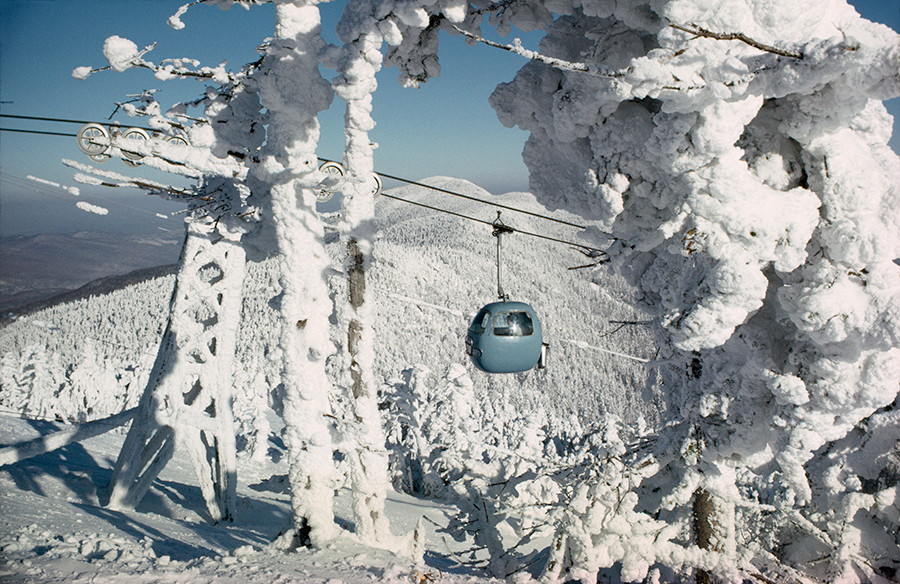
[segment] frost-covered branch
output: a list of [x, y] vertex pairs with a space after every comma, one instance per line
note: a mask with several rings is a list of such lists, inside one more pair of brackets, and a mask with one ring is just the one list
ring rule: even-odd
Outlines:
[[67, 159], [62, 159], [63, 164], [80, 172], [73, 177], [78, 183], [112, 187], [127, 187], [138, 188], [156, 193], [163, 193], [183, 197], [194, 196], [191, 191], [174, 187], [146, 179], [138, 179], [110, 171], [105, 171]]
[[789, 51], [759, 42], [742, 33], [720, 33], [709, 30], [692, 23], [688, 25], [681, 25], [674, 23], [669, 23], [669, 27], [695, 35], [695, 38], [700, 37], [711, 38], [717, 40], [737, 40], [760, 50], [781, 56], [799, 59], [803, 59], [803, 54], [798, 51]]
[[518, 4], [525, 4], [528, 0], [499, 0], [501, 1], [494, 2], [485, 7], [471, 11], [471, 14], [477, 15], [488, 14], [494, 14], [501, 15], [511, 6]]
[[155, 42], [139, 51], [134, 42], [118, 36], [111, 36], [104, 41], [103, 52], [110, 65], [98, 68], [86, 66], [79, 67], [73, 70], [72, 77], [83, 80], [94, 73], [109, 70], [113, 70], [120, 73], [132, 68], [143, 68], [151, 70], [155, 70], [153, 63], [144, 60], [143, 56], [153, 50], [157, 46]]
[[88, 66], [77, 67], [72, 73], [73, 77], [83, 80], [95, 73], [108, 70], [112, 70], [120, 73], [133, 68], [141, 68], [153, 71], [156, 78], [160, 80], [165, 80], [173, 78], [192, 78], [202, 80], [211, 80], [221, 84], [233, 83], [237, 81], [236, 76], [226, 70], [224, 61], [215, 67], [200, 67], [199, 61], [192, 59], [165, 59], [158, 65], [144, 59], [145, 55], [157, 47], [156, 43], [150, 45], [139, 51], [135, 43], [128, 39], [116, 36], [106, 38], [103, 49], [104, 55], [109, 63], [108, 67], [92, 68]]
[[155, 99], [153, 98], [153, 94], [158, 91], [157, 89], [143, 90], [141, 94], [130, 94], [126, 96], [132, 99], [124, 101], [116, 102], [116, 107], [107, 119], [111, 120], [120, 109], [124, 109], [129, 110], [129, 116], [133, 110], [135, 112], [141, 111], [130, 104], [137, 103], [155, 103]]
[[[193, 102], [180, 103], [173, 106], [163, 115], [159, 104], [153, 95], [158, 89], [145, 90], [140, 94], [127, 95], [132, 99], [116, 103], [116, 107], [107, 119], [112, 119], [119, 110], [123, 110], [130, 117], [142, 117], [149, 118], [151, 127], [164, 130], [171, 129], [179, 133], [187, 133], [190, 128], [185, 124], [170, 118], [176, 118], [189, 121], [195, 124], [209, 124], [209, 119], [191, 116], [185, 113], [187, 107], [197, 107], [201, 105], [208, 99], [206, 96]], [[138, 106], [133, 104], [143, 104]]]
[[513, 44], [509, 45], [495, 42], [465, 30], [452, 23], [452, 28], [461, 34], [477, 42], [514, 53], [530, 60], [539, 61], [559, 69], [577, 71], [599, 77], [612, 78], [624, 77], [625, 71], [598, 70], [582, 62], [573, 62], [544, 55], [537, 51], [530, 50], [523, 47], [519, 39], [514, 39]]
[[65, 165], [80, 171], [74, 178], [78, 183], [115, 188], [139, 188], [151, 194], [189, 202], [187, 208], [182, 212], [191, 214], [195, 217], [211, 218], [217, 222], [223, 218], [229, 216], [245, 219], [258, 213], [258, 209], [247, 204], [246, 200], [248, 193], [245, 187], [225, 178], [208, 177], [193, 188], [179, 188], [144, 179], [125, 176], [115, 172], [102, 170], [70, 160], [62, 160]]

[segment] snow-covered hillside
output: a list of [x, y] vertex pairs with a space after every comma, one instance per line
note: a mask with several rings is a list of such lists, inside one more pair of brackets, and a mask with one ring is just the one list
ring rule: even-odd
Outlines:
[[[473, 368], [464, 352], [464, 331], [477, 310], [496, 296], [495, 242], [489, 226], [382, 197], [378, 204], [380, 236], [368, 289], [377, 306], [377, 373], [395, 487], [399, 490], [453, 499], [451, 484], [475, 460], [491, 460], [498, 452], [519, 457], [562, 460], [590, 428], [612, 415], [627, 422], [625, 431], [637, 435], [660, 422], [664, 405], [649, 365], [656, 351], [644, 327], [610, 324], [610, 320], [640, 320], [630, 305], [630, 288], [603, 269], [567, 269], [587, 262], [584, 256], [567, 246], [515, 233], [504, 240], [504, 288], [513, 298], [531, 303], [539, 313], [553, 355], [547, 370], [508, 375], [488, 375]], [[250, 570], [236, 568], [248, 562], [258, 565], [259, 582], [269, 578], [281, 560], [263, 551], [288, 517], [280, 418], [280, 362], [277, 358], [278, 263], [271, 258], [249, 265], [235, 371], [235, 410], [241, 454], [239, 491], [243, 500], [236, 527], [223, 530], [206, 526], [195, 481], [185, 460], [172, 462], [137, 513], [126, 516], [100, 508], [95, 485], [107, 482], [122, 434], [116, 432], [2, 469], [2, 512], [7, 519], [0, 544], [11, 564], [5, 570], [8, 577], [48, 581], [74, 580], [74, 573], [151, 572], [161, 581], [182, 582], [183, 573], [245, 581]], [[136, 405], [143, 390], [164, 326], [174, 278], [168, 275], [21, 317], [0, 329], [0, 407], [4, 415], [2, 443], [13, 444], [50, 429], [52, 420], [71, 422], [98, 419]], [[319, 573], [354, 580], [391, 579], [390, 554], [371, 562], [332, 558], [319, 567], [290, 568], [296, 582]], [[493, 208], [412, 186], [389, 193], [491, 221]], [[389, 503], [395, 532], [413, 528], [418, 513], [427, 511], [436, 523], [448, 524], [442, 506], [395, 495]], [[577, 242], [577, 229], [503, 211], [503, 221], [519, 229]], [[424, 182], [471, 196], [487, 199], [491, 195], [466, 181], [437, 177]], [[335, 268], [332, 293], [346, 294], [346, 280], [340, 272], [344, 253], [335, 235], [327, 237]], [[495, 199], [506, 205], [546, 214], [529, 193], [511, 193]], [[436, 535], [429, 569], [449, 568], [449, 551]], [[341, 562], [369, 566], [362, 570], [336, 568]], [[54, 520], [40, 522], [42, 513], [50, 513]], [[336, 343], [345, 332], [334, 330]], [[15, 421], [20, 414], [32, 422]]]
[[[429, 548], [440, 552], [429, 552], [426, 562], [414, 568], [404, 555], [363, 546], [348, 533], [320, 551], [299, 550], [288, 554], [268, 546], [290, 519], [287, 483], [281, 458], [285, 452], [279, 440], [271, 444], [272, 455], [267, 461], [240, 460], [239, 503], [234, 524], [212, 525], [204, 519], [204, 504], [189, 461], [182, 451], [171, 461], [136, 512], [111, 511], [99, 505], [97, 485], [107, 481], [124, 435], [111, 433], [0, 469], [0, 582], [7, 584], [37, 583], [48, 584], [128, 583], [137, 584], [306, 584], [358, 584], [376, 582], [399, 584], [418, 582], [427, 575], [444, 584], [489, 582], [451, 560], [439, 529], [448, 523], [451, 507], [436, 501], [425, 501], [398, 493], [390, 493], [387, 506], [395, 533], [409, 533], [423, 515]], [[58, 425], [47, 422], [22, 420], [0, 413], [0, 444], [15, 443], [45, 434]], [[340, 488], [336, 516], [345, 523], [350, 516], [348, 491]]]
[[[631, 326], [605, 337], [618, 326], [609, 320], [641, 320], [633, 308], [632, 290], [608, 270], [569, 269], [589, 262], [581, 253], [567, 246], [519, 234], [503, 236], [503, 289], [514, 299], [532, 304], [540, 315], [546, 340], [551, 344], [551, 365], [544, 371], [510, 375], [472, 374], [476, 390], [525, 409], [536, 404], [563, 417], [574, 415], [587, 424], [610, 412], [630, 422], [642, 416], [658, 420], [659, 398], [647, 384], [647, 367], [638, 361], [606, 352], [612, 350], [650, 361], [655, 350], [644, 328]], [[464, 350], [465, 330], [480, 307], [496, 298], [496, 244], [488, 226], [385, 199], [378, 210], [382, 235], [376, 250], [377, 266], [372, 279], [378, 301], [379, 338], [384, 339], [378, 357], [380, 369], [393, 376], [411, 363], [424, 364], [440, 375], [453, 363], [468, 365]], [[496, 211], [471, 202], [410, 187], [394, 190], [395, 195], [490, 220]], [[577, 242], [577, 229], [505, 211], [501, 218], [515, 228]], [[513, 193], [499, 198], [498, 202], [536, 213], [548, 213], [529, 193]], [[488, 193], [456, 180], [435, 178], [426, 183], [446, 189], [487, 199]], [[556, 212], [553, 216], [577, 223], [575, 216]], [[647, 386], [647, 392], [633, 391]]]
[[[642, 326], [629, 326], [607, 337], [616, 327], [610, 320], [640, 320], [630, 305], [630, 289], [606, 270], [566, 269], [586, 262], [583, 255], [563, 245], [519, 234], [508, 236], [504, 246], [505, 288], [513, 298], [531, 303], [540, 314], [552, 356], [548, 369], [520, 374], [492, 376], [474, 370], [464, 352], [465, 330], [477, 310], [496, 296], [495, 241], [488, 226], [388, 199], [379, 201], [380, 238], [369, 286], [378, 308], [376, 326], [380, 342], [375, 359], [383, 384], [396, 384], [411, 367], [428, 368], [433, 384], [455, 366], [465, 366], [478, 395], [497, 406], [531, 412], [544, 410], [557, 422], [574, 416], [585, 426], [610, 412], [632, 423], [642, 416], [647, 423], [657, 422], [661, 406], [646, 365], [628, 356], [652, 360], [654, 349]], [[30, 415], [70, 420], [97, 419], [137, 403], [162, 333], [174, 278], [170, 276], [40, 311], [0, 330], [0, 347], [3, 353], [0, 402], [3, 408]], [[278, 385], [279, 362], [266, 356], [276, 348], [277, 261], [268, 260], [249, 264], [235, 378], [238, 417]], [[424, 201], [446, 209], [491, 220], [492, 208], [413, 186], [392, 191], [396, 196]], [[506, 211], [503, 220], [521, 229], [576, 241], [578, 230]], [[489, 194], [464, 180], [436, 178], [425, 182], [444, 189], [484, 198]], [[499, 198], [504, 204], [546, 214], [528, 193], [512, 193]], [[332, 281], [334, 294], [345, 293], [345, 280], [337, 272]], [[334, 237], [329, 249], [339, 269], [342, 251]]]

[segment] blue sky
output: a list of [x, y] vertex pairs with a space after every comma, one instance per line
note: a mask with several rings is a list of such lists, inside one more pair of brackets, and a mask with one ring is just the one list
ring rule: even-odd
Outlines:
[[[146, 57], [153, 62], [175, 57], [193, 57], [210, 66], [224, 60], [236, 68], [259, 57], [254, 48], [273, 32], [274, 10], [269, 6], [224, 11], [205, 6], [194, 7], [183, 19], [187, 28], [175, 32], [165, 21], [183, 3], [179, 0], [79, 0], [75, 3], [51, 0], [0, 0], [0, 99], [3, 113], [85, 120], [105, 120], [115, 110], [115, 102], [144, 89], [159, 88], [158, 100], [165, 105], [198, 97], [205, 86], [194, 81], [156, 81], [148, 71], [102, 72], [82, 81], [71, 77], [74, 67], [106, 65], [101, 46], [111, 34], [129, 38], [141, 47], [155, 43], [159, 45]], [[385, 173], [416, 179], [439, 175], [467, 178], [494, 192], [527, 189], [527, 172], [520, 156], [526, 133], [501, 126], [487, 100], [497, 83], [512, 79], [525, 60], [506, 52], [482, 46], [469, 47], [458, 37], [442, 38], [441, 75], [416, 90], [400, 88], [395, 68], [382, 70], [373, 108], [378, 125], [371, 136], [380, 146], [376, 153], [378, 168]], [[111, 200], [155, 210], [130, 213], [122, 206], [110, 205], [108, 217], [91, 216], [74, 208], [74, 197], [40, 187], [41, 193], [23, 192], [4, 175], [0, 213], [0, 235], [14, 235], [44, 228], [49, 231], [81, 229], [154, 229], [165, 222], [155, 216], [157, 205], [115, 189], [98, 190], [78, 184], [83, 198], [102, 205]], [[71, 186], [73, 171], [59, 163], [62, 158], [90, 162], [76, 147], [75, 139], [3, 132], [0, 136], [0, 165], [5, 175], [33, 175]], [[320, 115], [323, 127], [318, 155], [340, 160], [343, 144], [343, 103], [336, 98], [330, 110]], [[29, 122], [0, 117], [1, 127], [76, 132], [79, 126]], [[323, 29], [329, 42], [338, 42], [332, 32], [344, 2], [323, 5]], [[142, 174], [114, 159], [101, 167], [123, 173]], [[42, 211], [22, 214], [24, 200]], [[128, 125], [130, 119], [120, 112], [113, 119]], [[147, 175], [170, 181], [165, 174]]]
[[[172, 57], [193, 57], [210, 66], [224, 59], [234, 68], [257, 58], [254, 48], [273, 31], [274, 12], [271, 6], [223, 11], [207, 6], [194, 7], [183, 19], [188, 28], [175, 32], [165, 22], [184, 0], [0, 0], [0, 112], [9, 114], [105, 121], [126, 95], [158, 87], [158, 98], [164, 105], [197, 97], [204, 87], [192, 81], [158, 82], [147, 71], [103, 72], [81, 82], [70, 75], [75, 66], [103, 66], [102, 42], [112, 34], [129, 38], [141, 47], [158, 42], [148, 59], [155, 62]], [[512, 79], [524, 59], [486, 46], [467, 46], [459, 37], [442, 36], [441, 75], [417, 90], [400, 88], [394, 68], [381, 73], [373, 111], [378, 125], [371, 136], [380, 145], [375, 160], [380, 171], [413, 179], [442, 175], [466, 178], [494, 192], [527, 189], [527, 173], [520, 156], [526, 133], [501, 126], [487, 100], [497, 83]], [[107, 217], [87, 214], [74, 208], [75, 198], [60, 190], [32, 184], [32, 190], [21, 189], [22, 178], [31, 175], [73, 186], [72, 170], [59, 163], [63, 157], [88, 162], [71, 138], [1, 132], [0, 143], [0, 236], [81, 230], [144, 231], [179, 227], [156, 216], [180, 207], [135, 193], [81, 186], [82, 199], [109, 208]], [[343, 104], [336, 99], [331, 109], [320, 117], [323, 127], [319, 155], [339, 159], [343, 142], [342, 126]], [[853, 4], [866, 17], [900, 30], [900, 3], [895, 0], [859, 0]], [[1, 127], [76, 132], [79, 126], [30, 122], [1, 118]], [[322, 6], [326, 38], [339, 17], [343, 1]], [[119, 172], [137, 174], [148, 172], [145, 168], [135, 171], [112, 159], [102, 167]], [[900, 111], [897, 98], [890, 105], [895, 117]], [[120, 113], [113, 119], [128, 124], [128, 118]]]

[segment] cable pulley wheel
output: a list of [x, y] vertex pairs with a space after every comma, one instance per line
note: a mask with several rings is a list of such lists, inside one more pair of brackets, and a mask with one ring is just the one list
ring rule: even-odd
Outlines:
[[103, 155], [110, 147], [111, 140], [109, 131], [103, 126], [99, 124], [90, 123], [81, 127], [76, 138], [79, 149], [92, 158], [99, 155]]
[[150, 137], [148, 133], [142, 129], [138, 128], [130, 128], [121, 135], [122, 142], [120, 149], [123, 156], [123, 161], [130, 166], [137, 166], [139, 160], [145, 157], [141, 154], [127, 150], [128, 144], [126, 141], [148, 141]]

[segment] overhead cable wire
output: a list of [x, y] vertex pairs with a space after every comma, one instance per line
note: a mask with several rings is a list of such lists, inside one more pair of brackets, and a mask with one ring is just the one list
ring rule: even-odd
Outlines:
[[433, 186], [407, 179], [383, 173], [378, 173], [381, 177], [400, 181], [412, 185], [430, 189], [439, 192], [488, 205], [528, 215], [550, 221], [581, 229], [587, 229], [584, 226], [560, 219], [521, 209], [495, 202]]
[[0, 128], [0, 131], [21, 133], [34, 134], [47, 135], [69, 137], [77, 137], [77, 134], [45, 131], [33, 130], [20, 129], [6, 128]]
[[[428, 189], [446, 194], [519, 213], [581, 229], [586, 229], [585, 226], [577, 224], [564, 220], [514, 207], [468, 195], [401, 177], [381, 172], [376, 172], [381, 177]], [[338, 163], [339, 162], [323, 158], [317, 158], [322, 162]]]
[[[494, 227], [494, 222], [447, 210], [423, 203], [391, 195], [383, 192], [381, 196], [388, 198], [422, 207], [472, 221], [488, 225]], [[582, 244], [548, 236], [542, 234], [526, 231], [508, 225], [504, 226], [513, 232], [563, 244], [583, 249], [594, 252], [607, 253], [603, 250]]]
[[[379, 172], [381, 177], [428, 189], [450, 195], [507, 210], [527, 215], [580, 229], [586, 229], [585, 226], [561, 219], [522, 209], [496, 202], [434, 186], [398, 176]], [[0, 113], [0, 117], [17, 119], [63, 123], [111, 125], [118, 125], [108, 121], [104, 122], [37, 116], [26, 116]], [[1, 129], [7, 131], [16, 131], [28, 133], [46, 133], [41, 131], [23, 130], [13, 130]], [[339, 162], [321, 157], [317, 159], [322, 162], [338, 163]], [[74, 134], [51, 133], [47, 134], [73, 137], [77, 136]], [[127, 126], [151, 131], [155, 131], [150, 128], [146, 128], [135, 126]]]
[[[38, 116], [30, 116], [7, 114], [0, 113], [0, 118], [7, 118], [24, 120], [41, 121], [60, 123], [67, 123], [84, 125], [85, 124], [96, 124], [110, 126], [120, 126], [119, 122], [112, 122], [108, 120], [104, 122], [91, 121], [87, 120], [79, 120], [63, 118], [58, 118]], [[127, 127], [134, 127], [150, 131], [156, 131], [151, 128], [127, 125]]]
[[0, 171], [0, 178], [4, 179], [21, 188], [32, 192], [41, 195], [65, 202], [70, 202], [77, 196], [68, 191], [68, 196], [63, 193], [66, 189], [64, 185], [54, 186], [48, 185], [16, 176]]
[[[585, 226], [546, 215], [483, 199], [390, 174], [379, 172], [378, 176], [412, 185], [487, 205], [531, 216], [553, 222], [585, 230]], [[0, 113], [0, 117], [64, 123], [76, 123], [83, 124], [94, 123], [104, 125], [116, 125], [109, 122], [96, 122], [81, 120], [35, 116], [23, 116]], [[381, 193], [385, 197], [416, 205], [488, 225], [493, 225], [493, 222], [480, 219], [392, 195]], [[594, 252], [606, 253], [604, 250], [573, 242], [537, 233], [511, 228], [515, 232], [550, 241], [567, 245]], [[75, 136], [70, 134], [53, 133], [21, 130], [22, 132], [35, 133], [47, 133], [52, 135]], [[337, 163], [336, 161], [319, 157], [319, 161], [329, 163]]]
[[84, 124], [91, 123], [96, 123], [91, 121], [49, 117], [20, 115], [0, 113], [0, 117], [16, 119], [53, 122], [62, 123]]

